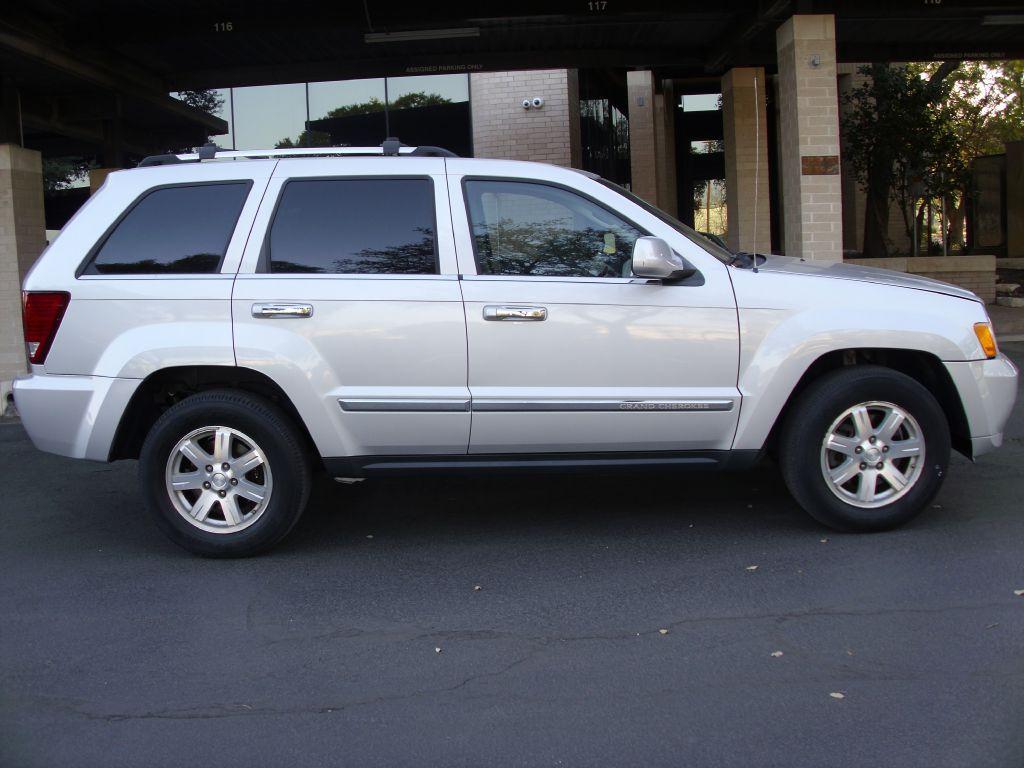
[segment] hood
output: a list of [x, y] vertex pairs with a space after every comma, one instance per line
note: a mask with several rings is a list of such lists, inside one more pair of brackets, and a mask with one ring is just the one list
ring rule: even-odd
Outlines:
[[885, 269], [840, 263], [826, 264], [805, 261], [792, 257], [772, 256], [767, 258], [763, 264], [758, 267], [761, 271], [866, 282], [925, 291], [976, 301], [981, 301], [974, 293], [954, 285], [915, 275]]

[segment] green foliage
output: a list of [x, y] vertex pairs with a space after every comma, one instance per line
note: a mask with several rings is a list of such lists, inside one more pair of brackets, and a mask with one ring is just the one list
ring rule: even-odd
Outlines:
[[859, 69], [868, 79], [845, 97], [848, 108], [843, 124], [843, 161], [851, 165], [861, 186], [867, 191], [869, 220], [874, 210], [875, 221], [865, 223], [865, 255], [886, 255], [870, 244], [872, 223], [877, 237], [883, 229], [889, 200], [896, 202], [902, 212], [908, 236], [913, 235], [913, 208], [918, 198], [944, 197], [952, 222], [947, 236], [954, 245], [960, 241], [973, 159], [980, 155], [1002, 153], [1004, 141], [1024, 139], [1024, 61], [1008, 61], [997, 64], [976, 62], [911, 64], [898, 66], [875, 64]]
[[845, 97], [849, 109], [843, 121], [843, 157], [852, 167], [859, 182], [869, 191], [891, 198], [904, 208], [913, 196], [911, 187], [917, 183], [936, 191], [943, 185], [943, 159], [955, 146], [948, 124], [933, 104], [944, 99], [949, 86], [922, 78], [922, 68], [916, 65], [896, 66], [873, 64], [859, 69], [868, 79]]
[[91, 168], [98, 167], [92, 158], [74, 157], [43, 158], [43, 180], [45, 193], [49, 193], [68, 188], [77, 180], [83, 177]]

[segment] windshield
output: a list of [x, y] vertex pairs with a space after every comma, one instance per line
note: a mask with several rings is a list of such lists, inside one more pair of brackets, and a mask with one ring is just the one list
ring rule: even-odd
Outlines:
[[734, 260], [734, 254], [718, 245], [695, 230], [647, 202], [620, 186], [603, 178], [595, 177], [596, 181], [630, 200], [684, 236], [689, 240], [722, 262], [728, 264]]

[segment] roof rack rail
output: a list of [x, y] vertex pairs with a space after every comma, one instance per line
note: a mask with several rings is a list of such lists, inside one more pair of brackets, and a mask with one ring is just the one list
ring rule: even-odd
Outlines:
[[388, 137], [379, 147], [323, 147], [272, 149], [234, 150], [222, 150], [213, 144], [207, 144], [194, 153], [149, 155], [139, 163], [137, 167], [147, 167], [214, 160], [259, 159], [299, 157], [362, 156], [459, 157], [455, 153], [441, 147], [429, 146], [410, 147], [403, 144], [397, 139]]

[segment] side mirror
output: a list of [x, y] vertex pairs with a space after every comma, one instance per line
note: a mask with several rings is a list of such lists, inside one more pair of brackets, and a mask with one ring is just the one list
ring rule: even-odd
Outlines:
[[696, 270], [684, 262], [682, 258], [676, 255], [665, 241], [656, 237], [645, 236], [637, 238], [634, 245], [632, 255], [632, 271], [635, 276], [665, 280], [677, 280], [691, 276]]

